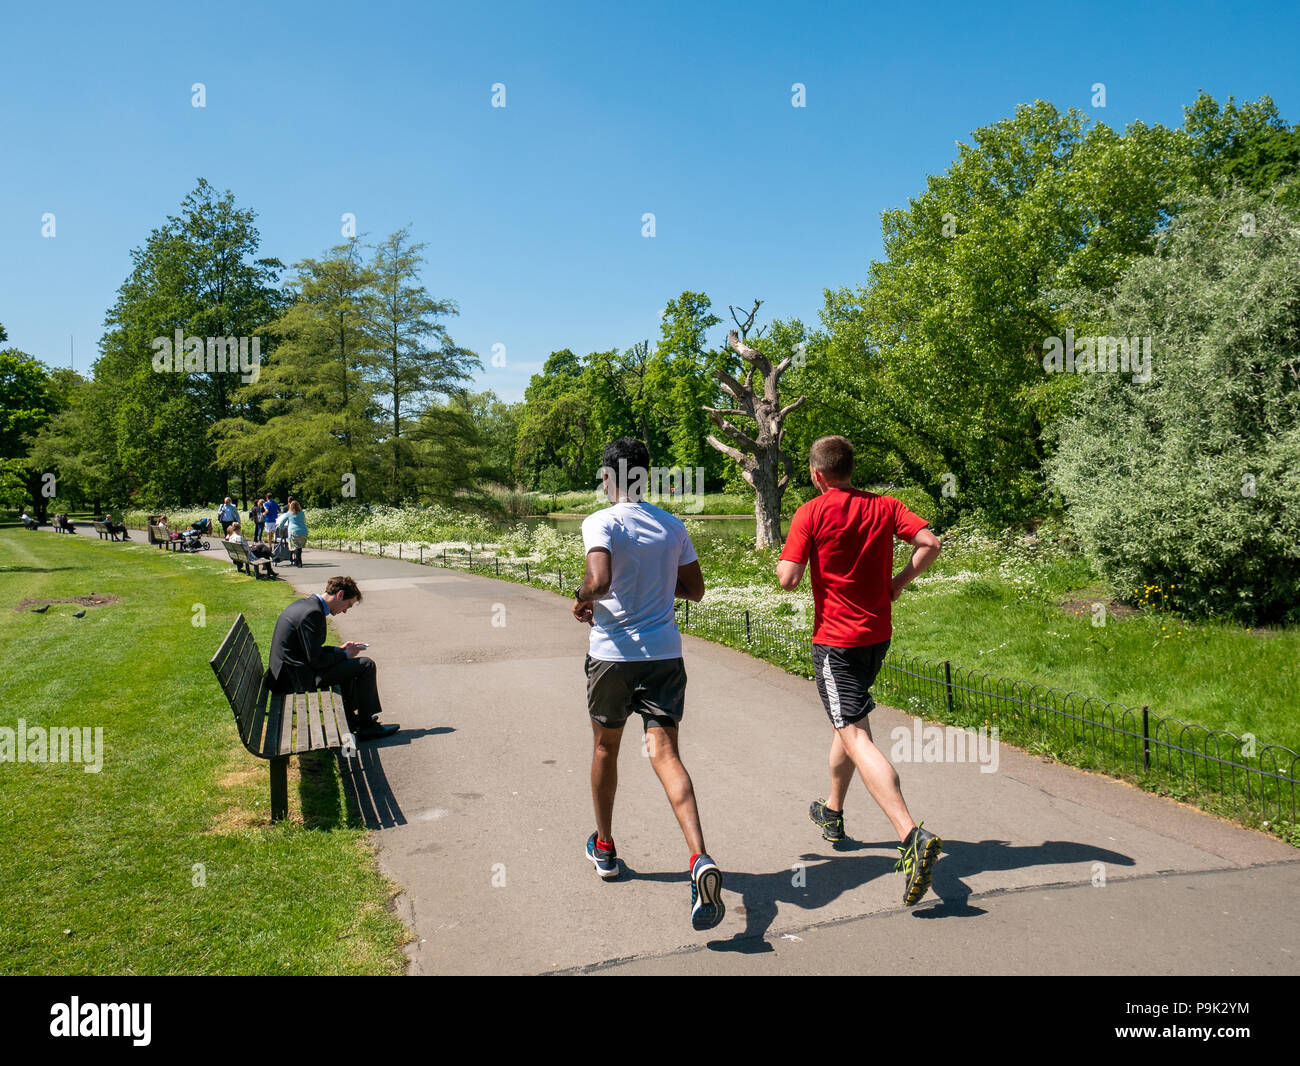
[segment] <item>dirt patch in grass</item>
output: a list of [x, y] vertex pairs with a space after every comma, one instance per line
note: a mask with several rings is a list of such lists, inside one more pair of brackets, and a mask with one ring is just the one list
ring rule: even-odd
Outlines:
[[1141, 612], [1136, 608], [1118, 601], [1107, 591], [1100, 589], [1083, 589], [1069, 595], [1060, 601], [1060, 608], [1066, 614], [1077, 617], [1092, 616], [1094, 609], [1094, 605], [1099, 603], [1103, 604], [1107, 619], [1123, 620], [1139, 616]]
[[[259, 760], [259, 765], [230, 770], [218, 779], [219, 786], [234, 793], [225, 797], [229, 805], [216, 815], [206, 833], [214, 835], [227, 835], [252, 829], [270, 827], [269, 763]], [[289, 762], [287, 777], [288, 793], [291, 803], [287, 822], [299, 826], [304, 824], [303, 813], [293, 801], [298, 796], [301, 777], [296, 758]], [[242, 761], [242, 748], [235, 757]]]
[[120, 597], [113, 594], [92, 594], [83, 596], [47, 599], [25, 598], [15, 607], [15, 611], [21, 612], [43, 605], [49, 605], [59, 603], [74, 603], [84, 607], [101, 606], [120, 602]]

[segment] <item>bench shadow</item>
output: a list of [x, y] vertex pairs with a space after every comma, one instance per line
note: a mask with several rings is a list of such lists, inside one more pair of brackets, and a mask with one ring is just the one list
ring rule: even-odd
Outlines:
[[0, 567], [0, 573], [45, 573], [76, 569], [80, 569], [75, 567], [41, 567], [17, 565], [8, 565]]
[[[813, 912], [880, 876], [895, 876], [896, 846], [894, 842], [867, 843], [848, 841], [829, 850], [834, 854], [810, 853], [800, 856], [801, 871], [789, 868], [770, 873], [749, 873], [724, 870], [724, 891], [740, 893], [743, 903], [733, 910], [745, 916], [745, 928], [728, 939], [711, 941], [706, 945], [713, 951], [758, 954], [775, 950], [765, 938], [782, 904], [788, 917], [791, 907]], [[974, 917], [987, 912], [969, 903], [971, 890], [962, 879], [980, 872], [1072, 863], [1100, 862], [1120, 866], [1134, 866], [1134, 860], [1123, 854], [1094, 846], [1066, 841], [1052, 841], [1019, 847], [1002, 840], [968, 841], [945, 841], [942, 857], [934, 869], [931, 891], [938, 899], [937, 904], [929, 894], [912, 914], [913, 918]], [[687, 882], [687, 874], [640, 874], [627, 870], [636, 879]], [[902, 878], [898, 877], [900, 907]], [[875, 854], [854, 855], [871, 849]]]

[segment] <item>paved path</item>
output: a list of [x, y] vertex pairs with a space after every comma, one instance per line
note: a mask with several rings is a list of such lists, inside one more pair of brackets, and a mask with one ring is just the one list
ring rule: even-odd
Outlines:
[[[689, 683], [681, 751], [695, 782], [708, 848], [725, 872], [726, 920], [707, 935], [690, 929], [686, 846], [642, 748], [639, 725], [628, 726], [614, 831], [625, 872], [617, 882], [600, 882], [582, 851], [593, 824], [588, 778], [591, 745], [582, 666], [587, 630], [571, 619], [568, 601], [552, 593], [474, 575], [391, 560], [308, 550], [306, 567], [280, 571], [303, 593], [319, 590], [332, 573], [350, 573], [361, 585], [365, 602], [333, 624], [342, 638], [370, 641], [387, 720], [401, 722], [399, 735], [366, 746], [352, 782], [377, 842], [382, 870], [404, 888], [397, 907], [420, 939], [409, 948], [411, 974], [583, 972], [628, 973], [925, 973], [1294, 974], [1300, 971], [1300, 925], [1293, 916], [1300, 889], [1300, 852], [1271, 838], [1111, 780], [1002, 747], [997, 773], [982, 773], [975, 763], [902, 763], [898, 767], [912, 812], [947, 841], [930, 893], [916, 909], [903, 909], [890, 827], [857, 780], [848, 798], [847, 827], [856, 842], [835, 851], [806, 818], [809, 801], [827, 790], [825, 759], [830, 733], [813, 684], [727, 648], [685, 637]], [[872, 715], [877, 737], [913, 720], [883, 706]]]

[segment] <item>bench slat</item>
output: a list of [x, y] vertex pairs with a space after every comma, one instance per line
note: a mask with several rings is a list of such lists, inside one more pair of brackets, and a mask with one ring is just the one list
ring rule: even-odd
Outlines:
[[312, 751], [324, 748], [328, 748], [329, 744], [325, 739], [325, 693], [319, 692], [313, 692], [311, 696], [311, 706], [312, 740]]
[[277, 693], [268, 693], [265, 716], [265, 727], [259, 753], [261, 757], [269, 759], [279, 755], [280, 739], [285, 697]]
[[293, 753], [293, 728], [297, 701], [300, 694], [296, 693], [288, 693], [284, 695], [281, 716], [278, 750], [278, 755], [287, 755]]
[[257, 694], [264, 677], [259, 652], [250, 632], [236, 650], [236, 663], [233, 684], [235, 690], [231, 700], [240, 729], [241, 737], [247, 739], [249, 726], [256, 707]]
[[334, 693], [330, 690], [323, 690], [318, 694], [321, 702], [321, 717], [327, 747], [341, 746], [341, 738], [336, 719]]

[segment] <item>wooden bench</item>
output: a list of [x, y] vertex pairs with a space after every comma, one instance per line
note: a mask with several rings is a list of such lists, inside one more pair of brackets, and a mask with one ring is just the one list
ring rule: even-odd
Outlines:
[[110, 528], [108, 523], [101, 521], [93, 521], [93, 527], [101, 540], [106, 537], [116, 542], [120, 535], [116, 528]]
[[[268, 578], [275, 578], [276, 574], [272, 567], [271, 557], [259, 558], [251, 556], [243, 545], [223, 539], [223, 544], [231, 561], [240, 572], [251, 572], [256, 579], [264, 576]], [[259, 567], [263, 568], [264, 573], [259, 573]]]
[[149, 544], [154, 544], [165, 550], [173, 550], [178, 542], [170, 540], [170, 535], [165, 536], [158, 532], [158, 526], [150, 521], [147, 525], [147, 536]]
[[54, 528], [56, 532], [74, 534], [76, 531], [74, 523], [69, 522], [66, 514], [59, 514], [54, 516]]
[[25, 514], [24, 513], [21, 517], [24, 528], [31, 530], [35, 530], [39, 529], [39, 524], [36, 520]]
[[316, 750], [340, 750], [350, 757], [357, 745], [347, 723], [341, 693], [337, 687], [313, 692], [281, 694], [270, 692], [259, 650], [241, 612], [210, 663], [233, 710], [242, 744], [253, 756], [270, 760], [271, 821], [283, 820], [287, 815], [287, 769], [290, 756]]

